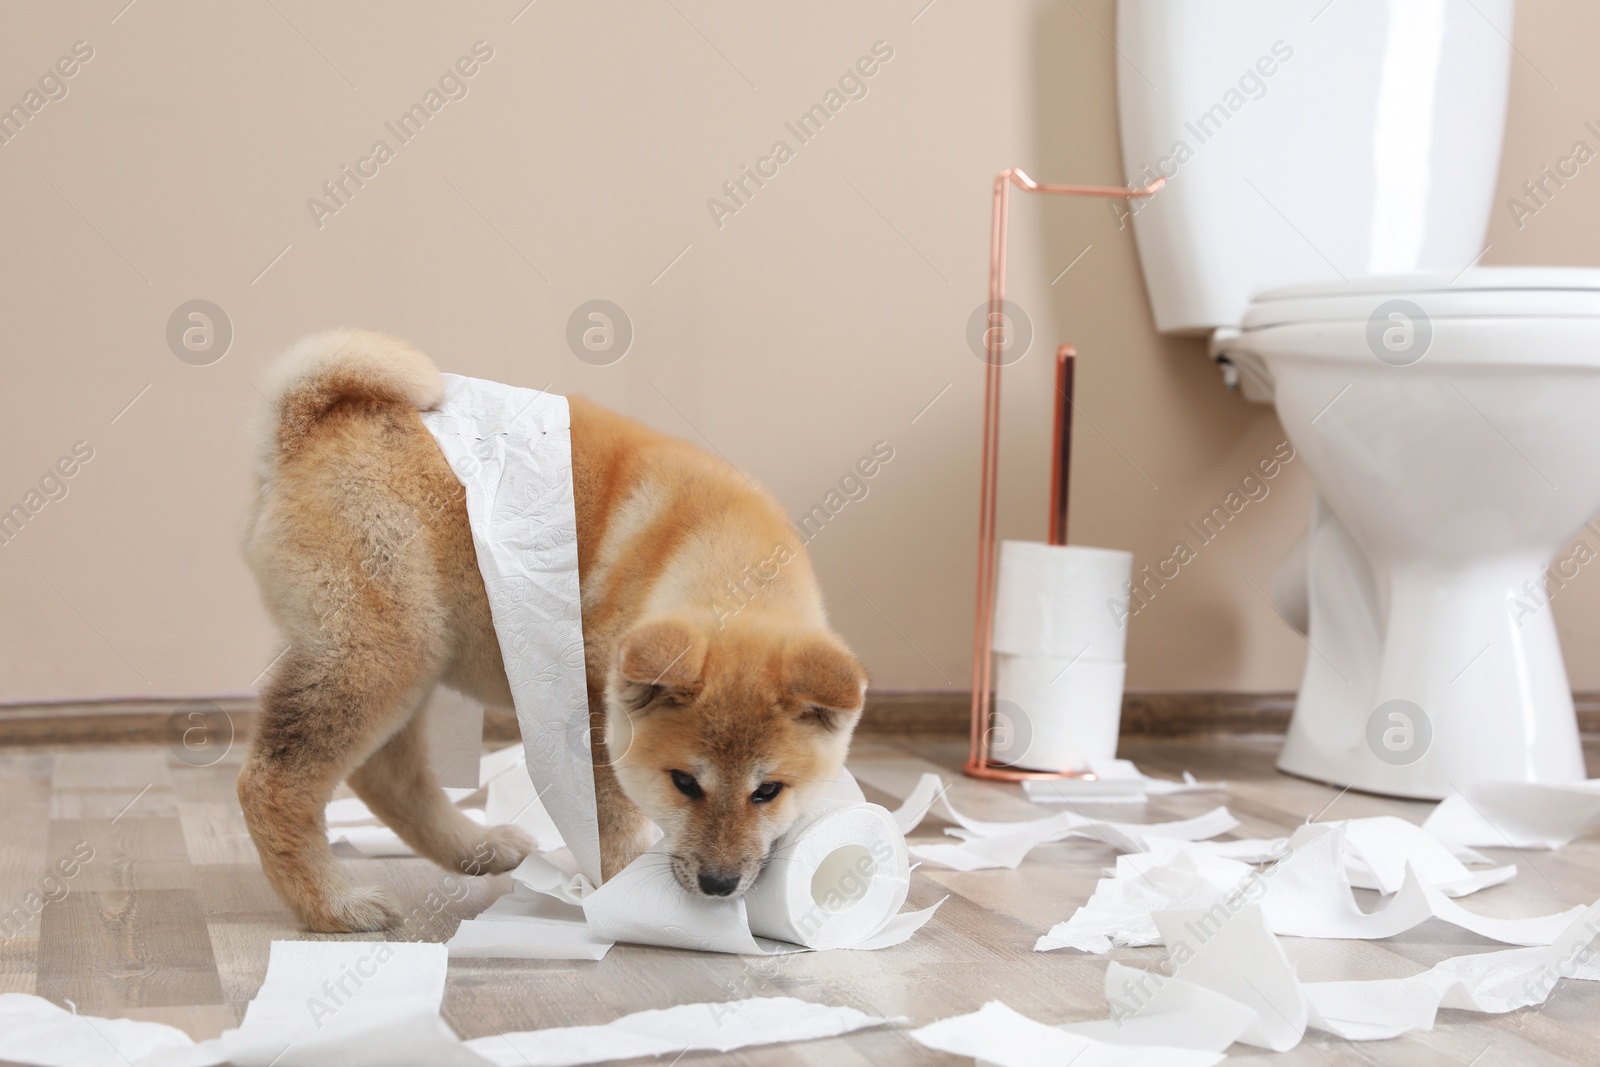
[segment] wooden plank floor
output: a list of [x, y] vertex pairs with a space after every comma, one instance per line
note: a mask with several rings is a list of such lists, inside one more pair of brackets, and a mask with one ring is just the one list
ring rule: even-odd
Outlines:
[[[240, 751], [209, 767], [191, 767], [160, 747], [0, 749], [0, 992], [31, 992], [89, 1013], [164, 1021], [203, 1039], [237, 1023], [264, 975], [270, 940], [304, 937], [263, 881], [233, 793]], [[458, 961], [451, 964], [443, 1015], [464, 1038], [545, 1026], [601, 1023], [627, 1012], [694, 1001], [788, 994], [924, 1023], [999, 1000], [1050, 1023], [1105, 1018], [1104, 957], [1031, 951], [1035, 938], [1081, 903], [1114, 854], [1091, 841], [1041, 845], [1017, 871], [951, 872], [925, 865], [914, 873], [909, 904], [918, 908], [950, 895], [934, 921], [907, 944], [881, 952], [804, 954], [757, 960], [619, 945], [601, 962]], [[1275, 1056], [1237, 1046], [1230, 1062], [1298, 1064], [1590, 1064], [1600, 1061], [1600, 983], [1568, 981], [1540, 1008], [1493, 1017], [1446, 1010], [1436, 1030], [1385, 1042], [1349, 1044], [1315, 1032], [1293, 1052]], [[1225, 801], [1242, 820], [1241, 836], [1280, 837], [1320, 810], [1324, 819], [1392, 813], [1420, 821], [1428, 806], [1346, 793], [1277, 774], [1271, 767], [1277, 741], [1259, 738], [1127, 742], [1123, 752], [1154, 773], [1227, 779], [1228, 793], [1179, 796], [1100, 811], [1118, 819], [1154, 821], [1191, 816]], [[953, 777], [955, 803], [975, 816], [1006, 820], [1038, 813], [1015, 788], [972, 782], [954, 773], [965, 753], [956, 740], [871, 740], [858, 741], [850, 764], [872, 799], [893, 805], [927, 769]], [[1376, 943], [1283, 939], [1305, 980], [1400, 977], [1454, 955], [1503, 947], [1454, 928], [1428, 924], [1399, 937]], [[1505, 916], [1551, 912], [1600, 898], [1599, 836], [1551, 853], [1490, 852], [1497, 861], [1520, 864], [1518, 879], [1467, 899], [1470, 909]], [[345, 859], [358, 880], [388, 887], [414, 916], [398, 938], [440, 940], [510, 887], [506, 876], [467, 881], [465, 894], [450, 892], [446, 873], [419, 859]], [[901, 1031], [880, 1030], [819, 1042], [681, 1060], [856, 1067], [959, 1062], [915, 1046]], [[1116, 950], [1110, 958], [1149, 967], [1164, 957], [1160, 948]]]

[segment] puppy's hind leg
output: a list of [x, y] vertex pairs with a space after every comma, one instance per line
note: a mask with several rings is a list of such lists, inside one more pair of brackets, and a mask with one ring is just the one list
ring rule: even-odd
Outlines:
[[487, 827], [477, 824], [448, 801], [427, 763], [423, 711], [419, 713], [349, 777], [349, 784], [378, 816], [421, 855], [446, 868], [468, 875], [494, 874], [513, 869], [533, 850], [533, 842], [513, 825]]
[[[269, 882], [311, 931], [334, 933], [383, 930], [396, 924], [399, 915], [392, 903], [378, 889], [353, 887], [332, 855], [326, 833], [324, 810], [337, 784], [405, 726], [433, 684], [422, 654], [409, 657], [416, 671], [362, 669], [359, 652], [306, 652], [294, 647], [265, 692], [249, 754], [238, 781], [240, 804]], [[405, 660], [395, 656], [390, 666]]]

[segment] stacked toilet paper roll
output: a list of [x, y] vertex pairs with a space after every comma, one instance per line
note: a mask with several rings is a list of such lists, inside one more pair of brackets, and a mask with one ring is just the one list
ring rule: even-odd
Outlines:
[[1032, 542], [1006, 541], [1001, 544], [992, 645], [994, 656], [994, 711], [989, 753], [995, 762], [1036, 770], [1079, 770], [1115, 756], [1125, 673], [1127, 583], [1131, 574], [1131, 552], [1082, 546], [1058, 546]]

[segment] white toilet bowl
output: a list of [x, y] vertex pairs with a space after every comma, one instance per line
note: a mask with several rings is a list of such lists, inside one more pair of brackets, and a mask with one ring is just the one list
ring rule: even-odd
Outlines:
[[1126, 178], [1141, 185], [1160, 173], [1169, 185], [1129, 209], [1155, 324], [1165, 334], [1207, 335], [1228, 381], [1248, 399], [1272, 402], [1319, 490], [1310, 531], [1272, 586], [1280, 613], [1306, 632], [1310, 647], [1281, 768], [1323, 781], [1403, 796], [1437, 798], [1470, 781], [1568, 781], [1584, 774], [1569, 691], [1551, 612], [1541, 589], [1550, 557], [1600, 505], [1600, 271], [1535, 268], [1462, 269], [1483, 258], [1506, 122], [1514, 0], [1118, 0], [1118, 102]]
[[1570, 691], [1545, 587], [1545, 566], [1600, 506], [1600, 269], [1486, 268], [1451, 277], [1412, 275], [1274, 290], [1255, 298], [1237, 334], [1218, 343], [1254, 387], [1269, 390], [1287, 435], [1315, 481], [1319, 498], [1304, 557], [1309, 610], [1307, 665], [1280, 768], [1302, 776], [1387, 794], [1436, 799], [1471, 780], [1571, 781], [1585, 776]]

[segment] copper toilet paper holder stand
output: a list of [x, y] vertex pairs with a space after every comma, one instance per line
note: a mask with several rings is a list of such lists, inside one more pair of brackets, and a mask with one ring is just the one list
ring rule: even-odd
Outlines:
[[[1143, 187], [1088, 186], [1038, 183], [1018, 168], [1009, 168], [996, 176], [993, 193], [987, 325], [985, 333], [985, 373], [979, 519], [976, 610], [974, 634], [969, 758], [962, 770], [971, 777], [1014, 782], [1029, 779], [1094, 778], [1091, 772], [1027, 770], [991, 763], [989, 752], [992, 707], [994, 611], [997, 549], [996, 530], [1000, 407], [1007, 239], [1011, 185], [1032, 193], [1128, 200], [1151, 196], [1166, 184], [1162, 177]], [[1075, 349], [1064, 343], [1057, 350], [1054, 443], [1052, 465], [1049, 544], [1065, 545], [1067, 535], [1068, 488]]]

